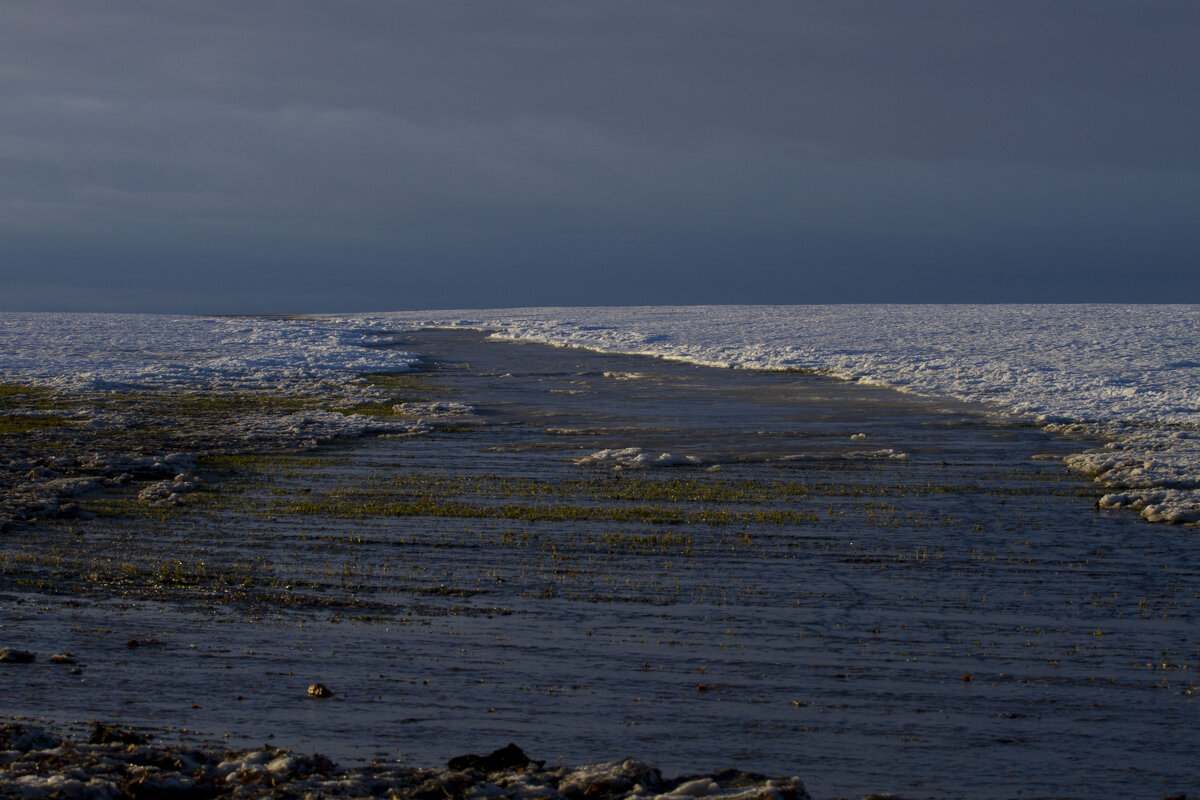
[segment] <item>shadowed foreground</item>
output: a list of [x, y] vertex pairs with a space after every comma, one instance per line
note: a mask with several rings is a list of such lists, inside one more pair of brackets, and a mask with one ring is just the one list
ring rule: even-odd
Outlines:
[[93, 723], [88, 742], [66, 739], [40, 728], [11, 722], [0, 725], [0, 795], [7, 797], [192, 798], [386, 797], [425, 800], [477, 797], [597, 800], [665, 795], [673, 797], [715, 797], [742, 800], [808, 800], [809, 796], [798, 778], [771, 778], [730, 769], [709, 775], [664, 779], [658, 770], [633, 759], [579, 767], [546, 767], [544, 762], [531, 760], [513, 744], [485, 756], [456, 757], [442, 770], [381, 763], [345, 768], [320, 755], [304, 756], [274, 747], [240, 751], [172, 744], [149, 744], [146, 735]]

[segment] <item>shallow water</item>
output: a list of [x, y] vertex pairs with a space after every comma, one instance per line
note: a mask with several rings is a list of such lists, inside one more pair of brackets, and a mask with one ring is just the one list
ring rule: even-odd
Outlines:
[[[476, 414], [438, 417], [442, 430], [422, 437], [367, 440], [276, 464], [175, 515], [40, 523], [6, 533], [0, 644], [38, 651], [35, 665], [3, 665], [6, 711], [65, 721], [95, 717], [253, 743], [266, 740], [343, 759], [381, 757], [426, 765], [516, 741], [533, 757], [576, 763], [634, 756], [675, 774], [723, 767], [799, 775], [816, 798], [892, 791], [915, 797], [1156, 797], [1200, 790], [1200, 693], [1195, 530], [1147, 526], [1131, 514], [1096, 511], [1097, 492], [1053, 460], [1084, 445], [998, 422], [963, 406], [805, 375], [710, 369], [652, 359], [491, 342], [467, 332], [428, 331], [399, 346], [422, 354], [446, 400], [472, 405]], [[631, 447], [695, 459], [692, 464], [636, 469], [574, 462], [597, 451]], [[45, 658], [69, 650], [85, 665], [80, 675]], [[338, 693], [331, 701], [308, 700], [304, 689], [318, 680]], [[429, 514], [401, 505], [426, 500]]]

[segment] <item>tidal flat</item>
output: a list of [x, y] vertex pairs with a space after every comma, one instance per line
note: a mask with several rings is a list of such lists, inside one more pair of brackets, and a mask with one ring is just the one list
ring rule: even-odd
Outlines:
[[[1101, 490], [1063, 465], [1062, 458], [1101, 443], [1054, 436], [979, 408], [800, 373], [721, 370], [634, 356], [488, 341], [469, 331], [414, 331], [402, 347], [426, 357], [417, 374], [373, 377], [371, 396], [267, 395], [232, 402], [169, 395], [95, 398], [128, 425], [46, 439], [55, 426], [71, 428], [71, 401], [47, 393], [0, 392], [0, 402], [23, 396], [26, 412], [1, 431], [10, 462], [51, 444], [64, 462], [83, 440], [91, 450], [142, 451], [150, 466], [131, 478], [93, 483], [58, 513], [16, 520], [0, 535], [0, 646], [38, 653], [36, 661], [1, 665], [6, 713], [63, 725], [96, 718], [244, 748], [265, 742], [340, 760], [381, 759], [436, 766], [459, 753], [492, 751], [511, 740], [528, 754], [564, 765], [635, 757], [674, 775], [730, 768], [800, 778], [814, 798], [855, 797], [886, 790], [908, 797], [1158, 797], [1200, 793], [1200, 629], [1195, 526], [1149, 526], [1131, 512], [1096, 508]], [[229, 418], [312, 411], [375, 420], [351, 440], [319, 435], [319, 425], [270, 427], [272, 434], [230, 437]], [[189, 490], [168, 503], [143, 491], [170, 452], [186, 458]], [[325, 684], [333, 697], [312, 700], [306, 688]], [[50, 653], [70, 653], [76, 664], [50, 663]]]

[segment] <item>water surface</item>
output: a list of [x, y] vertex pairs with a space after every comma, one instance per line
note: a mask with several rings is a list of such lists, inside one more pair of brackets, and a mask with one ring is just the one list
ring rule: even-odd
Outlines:
[[[39, 651], [35, 666], [3, 665], [7, 710], [64, 722], [95, 717], [250, 744], [266, 740], [343, 759], [382, 757], [427, 764], [517, 741], [532, 757], [576, 763], [634, 756], [674, 774], [724, 767], [800, 776], [816, 798], [892, 791], [914, 797], [1156, 797], [1200, 790], [1196, 669], [1199, 662], [1194, 530], [1145, 525], [1132, 514], [1096, 511], [1097, 492], [1055, 460], [1082, 445], [982, 415], [971, 407], [801, 374], [714, 369], [655, 359], [486, 341], [470, 332], [423, 331], [394, 346], [423, 354], [435, 399], [472, 407], [429, 408], [430, 435], [357, 441], [266, 464], [175, 514], [40, 523], [6, 533], [0, 644]], [[671, 465], [641, 468], [589, 454], [630, 448]], [[44, 657], [70, 650], [84, 665], [78, 675]], [[331, 701], [308, 700], [304, 690], [318, 680], [337, 692]]]

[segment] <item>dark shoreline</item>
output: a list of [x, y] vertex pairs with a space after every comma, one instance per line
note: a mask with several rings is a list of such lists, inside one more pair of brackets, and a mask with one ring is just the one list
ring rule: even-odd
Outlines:
[[733, 770], [665, 779], [657, 769], [632, 759], [577, 767], [553, 766], [531, 759], [512, 743], [486, 756], [466, 755], [453, 759], [443, 768], [414, 767], [377, 761], [365, 766], [343, 767], [319, 754], [303, 755], [267, 745], [249, 750], [152, 741], [148, 734], [93, 722], [88, 739], [66, 736], [25, 721], [0, 721], [0, 795], [30, 798], [88, 797], [137, 800], [156, 798], [245, 798], [386, 797], [398, 800], [463, 800], [469, 797], [503, 797], [509, 800], [611, 800], [669, 794], [673, 797], [712, 797], [745, 800], [812, 800], [796, 777], [774, 778]]

